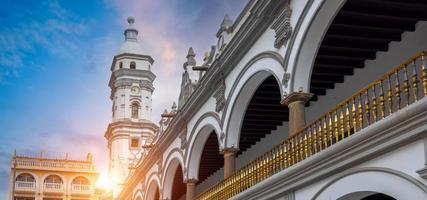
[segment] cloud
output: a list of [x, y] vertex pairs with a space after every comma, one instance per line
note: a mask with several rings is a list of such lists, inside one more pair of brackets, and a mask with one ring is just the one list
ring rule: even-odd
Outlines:
[[[81, 44], [79, 38], [87, 29], [87, 23], [79, 19], [72, 13], [63, 8], [57, 1], [49, 1], [49, 3], [39, 5], [34, 7], [31, 16], [21, 21], [16, 21], [13, 23], [3, 24], [0, 30], [0, 84], [4, 78], [11, 76], [18, 76], [23, 67], [31, 67], [30, 61], [36, 59], [36, 57], [44, 52], [54, 56], [67, 57], [71, 57]], [[10, 15], [10, 21], [18, 20], [20, 19], [13, 19], [13, 15]]]

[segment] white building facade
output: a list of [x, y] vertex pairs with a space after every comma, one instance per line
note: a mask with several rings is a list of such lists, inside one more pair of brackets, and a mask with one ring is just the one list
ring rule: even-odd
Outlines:
[[[427, 68], [426, 64], [427, 34], [427, 2], [398, 0], [394, 1], [378, 0], [316, 0], [312, 1], [250, 0], [234, 22], [225, 17], [216, 35], [219, 40], [206, 55], [202, 63], [196, 63], [196, 54], [190, 47], [185, 64], [178, 108], [164, 114], [158, 130], [154, 124], [151, 133], [155, 144], [148, 150], [138, 155], [134, 170], [122, 172], [131, 174], [121, 181], [124, 185], [117, 199], [129, 200], [178, 199], [282, 199], [291, 200], [324, 199], [354, 199], [361, 200], [384, 199], [427, 199], [427, 99]], [[126, 152], [113, 154], [112, 159], [119, 155], [129, 155], [130, 134], [126, 132], [126, 137], [110, 137], [111, 152]], [[135, 123], [124, 114], [122, 118], [113, 119], [124, 124]], [[130, 96], [132, 83], [122, 92]], [[132, 79], [147, 78], [143, 76], [132, 75]], [[117, 66], [117, 55], [112, 65]], [[116, 140], [118, 145], [112, 149]]]

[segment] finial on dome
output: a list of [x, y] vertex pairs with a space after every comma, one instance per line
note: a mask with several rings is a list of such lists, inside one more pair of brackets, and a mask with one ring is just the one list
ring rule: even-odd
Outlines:
[[130, 25], [134, 24], [135, 20], [135, 18], [131, 16], [130, 15], [127, 19], [127, 20], [129, 24]]
[[127, 23], [128, 21], [129, 27], [124, 31], [125, 39], [128, 40], [137, 40], [138, 31], [134, 28], [133, 29], [133, 25], [135, 21], [135, 19], [131, 16], [127, 18]]

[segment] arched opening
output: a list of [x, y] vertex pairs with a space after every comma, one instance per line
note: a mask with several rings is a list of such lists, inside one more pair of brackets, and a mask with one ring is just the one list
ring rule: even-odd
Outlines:
[[44, 189], [51, 190], [62, 190], [63, 188], [63, 182], [62, 178], [57, 175], [48, 175], [44, 180]]
[[147, 190], [147, 193], [146, 200], [160, 200], [160, 194], [159, 187], [156, 181], [151, 181], [151, 182]]
[[130, 69], [136, 69], [136, 64], [133, 60], [131, 63], [130, 61]]
[[358, 191], [360, 192], [355, 192], [348, 194], [345, 195], [337, 199], [338, 200], [395, 200], [397, 199], [383, 193], [376, 192], [370, 191]]
[[82, 176], [78, 176], [72, 180], [71, 186], [71, 190], [76, 192], [83, 191], [89, 191], [91, 189], [91, 185], [89, 179], [86, 179], [88, 178]]
[[166, 164], [167, 162], [166, 170], [164, 174], [163, 187], [163, 198], [166, 199], [176, 200], [184, 198], [185, 200], [186, 189], [186, 185], [184, 182], [184, 178], [182, 164], [180, 157], [180, 152], [176, 151], [170, 154], [170, 155], [172, 159], [168, 162], [167, 160]]
[[219, 145], [217, 135], [215, 131], [211, 131], [211, 132], [206, 140], [204, 144], [203, 150], [200, 158], [199, 171], [198, 178], [199, 182], [197, 183], [201, 183], [205, 180], [210, 176], [223, 167], [224, 163], [223, 157], [220, 153]]
[[123, 62], [119, 62], [119, 68], [122, 69], [123, 67]]
[[17, 176], [15, 180], [15, 188], [20, 189], [35, 189], [36, 187], [36, 181], [34, 176], [28, 173], [22, 173]]
[[131, 104], [131, 117], [134, 119], [138, 119], [139, 117], [139, 104], [135, 102]]
[[177, 169], [176, 169], [173, 181], [172, 187], [171, 200], [174, 200], [185, 199], [186, 190], [186, 186], [183, 181], [183, 175], [182, 170], [183, 172], [181, 165], [178, 165]]
[[[243, 121], [240, 128], [239, 151], [237, 155], [238, 156], [264, 138], [284, 122], [288, 121], [288, 108], [280, 103], [281, 95], [278, 83], [274, 76], [270, 75], [258, 86], [250, 99], [248, 103], [243, 117]], [[283, 131], [281, 138], [283, 138], [288, 134]], [[262, 152], [257, 152], [257, 154], [264, 153]], [[262, 151], [265, 149], [259, 149]]]
[[362, 200], [396, 200], [396, 199], [387, 195], [380, 193], [375, 193], [377, 194], [373, 194], [361, 199]]
[[[415, 31], [417, 22], [427, 19], [427, 13], [423, 11], [427, 8], [427, 2], [399, 0], [392, 1], [372, 0], [348, 0], [339, 8], [335, 8], [333, 12], [328, 8], [323, 9], [332, 14], [336, 9], [338, 9], [336, 14], [313, 34], [321, 35], [324, 31], [324, 36], [320, 38], [320, 42], [314, 45], [317, 50], [313, 62], [296, 66], [302, 68], [313, 66], [310, 72], [305, 74], [309, 76], [309, 91], [314, 94], [312, 101], [317, 101], [319, 97], [327, 94], [327, 91], [336, 88], [337, 83], [344, 83], [345, 77], [355, 75], [357, 70], [367, 67], [366, 61], [377, 59], [378, 52], [389, 52], [391, 42], [401, 42], [403, 33]], [[387, 61], [390, 68], [399, 64], [416, 52], [416, 47], [409, 47], [405, 52], [412, 52], [400, 59], [396, 59], [396, 63], [390, 60]], [[342, 98], [350, 95], [368, 83], [361, 81], [355, 81], [346, 95], [341, 94]], [[367, 74], [364, 79], [376, 79], [377, 77], [370, 77], [370, 74], [378, 74], [378, 76], [386, 72], [389, 68], [382, 68], [377, 66], [371, 73]], [[301, 55], [301, 59], [305, 59], [310, 62], [309, 55]], [[333, 7], [341, 3], [331, 2]], [[296, 79], [306, 79], [302, 77], [296, 77]], [[322, 18], [320, 13], [318, 18]], [[342, 99], [338, 99], [338, 103]]]

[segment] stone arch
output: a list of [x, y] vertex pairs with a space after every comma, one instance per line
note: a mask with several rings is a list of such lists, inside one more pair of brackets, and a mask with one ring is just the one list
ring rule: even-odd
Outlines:
[[181, 171], [184, 176], [184, 163], [182, 154], [179, 151], [179, 149], [174, 149], [169, 154], [165, 163], [165, 169], [163, 173], [164, 173], [162, 177], [163, 178], [162, 182], [163, 194], [163, 198], [171, 199], [172, 197], [172, 191], [176, 170], [178, 170], [179, 166], [181, 166], [182, 171]]
[[41, 182], [43, 184], [46, 178], [52, 175], [55, 176], [61, 177], [59, 178], [61, 179], [63, 184], [66, 184], [67, 182], [67, 181], [63, 175], [56, 173], [48, 173], [46, 174], [42, 177]]
[[427, 199], [427, 188], [425, 185], [409, 175], [402, 172], [386, 168], [377, 168], [374, 167], [370, 168], [353, 169], [341, 174], [330, 181], [317, 192], [311, 200], [330, 199], [338, 199], [346, 195], [354, 193], [367, 191], [377, 193], [381, 193], [397, 199]]
[[292, 49], [287, 50], [287, 58], [289, 58], [289, 62], [285, 63], [287, 70], [291, 75], [288, 92], [293, 92], [297, 91], [310, 92], [310, 83], [311, 75], [315, 59], [320, 45], [331, 23], [341, 7], [345, 4], [346, 0], [330, 0], [326, 1], [313, 2], [308, 4], [309, 8], [300, 18], [302, 21], [297, 23], [300, 25], [298, 31], [293, 33], [297, 35], [292, 38]]
[[93, 183], [92, 180], [89, 176], [82, 174], [78, 174], [80, 175], [75, 175], [71, 177], [68, 181], [68, 185], [71, 186], [72, 183], [75, 178], [82, 177], [86, 178], [89, 182], [89, 183], [92, 187]]
[[228, 95], [226, 105], [224, 109], [223, 120], [223, 130], [225, 130], [225, 147], [230, 147], [239, 148], [239, 143], [240, 131], [246, 109], [246, 108], [259, 85], [266, 79], [271, 76], [274, 76], [279, 85], [280, 95], [284, 91], [281, 77], [284, 77], [285, 73], [280, 55], [269, 52], [265, 52], [254, 57], [244, 68], [239, 74]]
[[159, 176], [151, 175], [148, 180], [148, 186], [146, 192], [145, 191], [146, 196], [145, 200], [160, 200], [156, 198], [158, 192], [160, 196], [160, 181], [158, 177]]
[[137, 189], [134, 193], [132, 199], [133, 200], [143, 200], [143, 193], [141, 189]]
[[183, 174], [189, 179], [197, 179], [199, 171], [199, 167], [201, 155], [206, 141], [209, 136], [213, 130], [216, 134], [218, 139], [218, 144], [220, 148], [223, 146], [221, 140], [221, 130], [219, 122], [219, 118], [217, 114], [209, 112], [210, 113], [206, 113], [200, 117], [194, 126], [190, 134], [187, 149], [185, 156], [186, 156], [185, 168], [187, 169], [187, 174]]
[[33, 172], [27, 171], [22, 171], [18, 173], [17, 172], [14, 178], [16, 179], [19, 175], [24, 174], [29, 174], [33, 176], [37, 184], [39, 180], [38, 178], [40, 178], [35, 174]]

